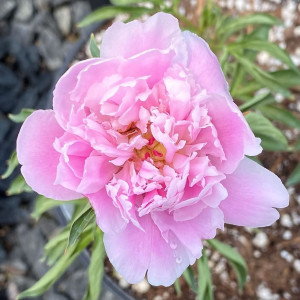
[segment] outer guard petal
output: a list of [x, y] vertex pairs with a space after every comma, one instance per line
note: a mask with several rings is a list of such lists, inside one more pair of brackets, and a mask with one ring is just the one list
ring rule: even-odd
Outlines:
[[278, 177], [274, 174], [248, 158], [244, 158], [239, 165], [235, 172], [228, 176], [222, 183], [228, 192], [228, 198], [222, 201], [220, 207], [224, 214], [225, 222], [229, 224], [252, 227], [262, 227], [272, 225], [279, 217], [279, 212], [274, 208], [282, 208], [287, 206], [289, 202], [289, 195], [286, 189]]
[[151, 49], [158, 49], [163, 50], [169, 48], [173, 39], [176, 38], [181, 39], [181, 32], [178, 24], [178, 20], [169, 14], [162, 13], [158, 13], [149, 18], [143, 23], [135, 20], [126, 24], [121, 22], [117, 22], [107, 29], [103, 37], [100, 54], [102, 58], [109, 58], [119, 56], [127, 58]]
[[19, 162], [22, 166], [21, 171], [28, 185], [32, 187], [33, 190], [47, 197], [59, 200], [69, 200], [83, 197], [82, 195], [58, 185], [53, 184], [55, 181], [60, 154], [54, 149], [53, 145], [55, 138], [62, 136], [63, 131], [56, 121], [53, 110], [38, 110], [28, 117], [25, 121], [19, 133], [17, 141], [17, 153]]
[[185, 41], [187, 45], [188, 53], [188, 68], [194, 75], [198, 83], [200, 83], [201, 87], [207, 91], [208, 93], [212, 93], [230, 97], [228, 89], [228, 85], [225, 79], [218, 60], [214, 53], [210, 49], [207, 43], [203, 39], [192, 33], [186, 30], [183, 34]]

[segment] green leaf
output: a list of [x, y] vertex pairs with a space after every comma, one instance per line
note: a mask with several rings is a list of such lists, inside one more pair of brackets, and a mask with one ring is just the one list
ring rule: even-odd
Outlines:
[[103, 242], [103, 234], [99, 228], [100, 227], [96, 227], [94, 238], [94, 242], [92, 251], [91, 258], [88, 271], [89, 277], [88, 289], [83, 299], [86, 300], [98, 300], [101, 290], [101, 285], [104, 269], [105, 250]]
[[49, 289], [61, 276], [70, 265], [78, 256], [91, 242], [93, 237], [92, 234], [90, 234], [83, 237], [77, 244], [70, 248], [68, 252], [60, 258], [57, 262], [42, 278], [31, 287], [20, 294], [17, 299], [23, 299], [29, 297], [35, 297], [39, 296]]
[[245, 117], [254, 134], [262, 139], [262, 145], [263, 149], [273, 151], [282, 151], [287, 150], [288, 142], [286, 138], [280, 130], [278, 129], [266, 118], [263, 115], [252, 112], [249, 112]]
[[220, 28], [218, 28], [218, 35], [220, 36], [224, 34], [231, 34], [244, 28], [245, 28], [250, 25], [280, 25], [281, 21], [278, 19], [270, 15], [266, 14], [261, 14], [255, 13], [257, 14], [248, 15], [236, 18], [231, 18], [227, 19], [227, 22], [224, 22]]
[[224, 256], [232, 266], [235, 270], [238, 281], [239, 287], [239, 289], [241, 292], [245, 284], [247, 275], [247, 266], [245, 261], [241, 255], [234, 249], [230, 246], [219, 241], [215, 239], [214, 239], [206, 241], [210, 244], [210, 245]]
[[90, 37], [90, 44], [89, 42], [90, 51], [93, 57], [100, 57], [100, 50], [95, 40], [93, 32]]
[[247, 80], [247, 82], [242, 86], [240, 85], [237, 90], [236, 88], [234, 91], [231, 91], [232, 96], [235, 98], [239, 98], [239, 99], [243, 98], [248, 97], [251, 99], [253, 98], [253, 94], [263, 87], [262, 83], [252, 79], [253, 80]]
[[24, 122], [27, 117], [32, 114], [35, 110], [27, 108], [23, 108], [19, 114], [10, 114], [8, 115], [9, 119], [13, 121], [13, 122], [20, 123]]
[[272, 95], [268, 92], [264, 92], [266, 93], [262, 93], [255, 96], [251, 100], [246, 102], [240, 106], [239, 107], [242, 112], [244, 112], [264, 103], [268, 103], [276, 101], [275, 100]]
[[94, 11], [82, 20], [77, 26], [80, 27], [84, 27], [96, 22], [103, 20], [110, 19], [115, 17], [121, 13], [134, 14], [142, 15], [144, 13], [149, 13], [150, 9], [143, 7], [136, 7], [116, 6], [104, 6]]
[[38, 220], [43, 213], [51, 209], [51, 208], [59, 206], [63, 204], [64, 202], [65, 201], [52, 200], [54, 199], [47, 198], [41, 195], [39, 195], [36, 200], [35, 203], [35, 207], [31, 215], [35, 220]]
[[264, 40], [262, 41], [268, 40], [269, 33], [271, 25], [262, 25], [260, 26], [255, 28], [250, 34], [246, 35], [244, 35], [244, 40], [252, 39], [259, 40]]
[[288, 179], [287, 180], [286, 185], [289, 186], [293, 186], [299, 183], [300, 183], [300, 163], [299, 163], [290, 175]]
[[[242, 64], [237, 64], [237, 66], [230, 84], [230, 91], [233, 97], [242, 93], [240, 91], [240, 86], [243, 81], [244, 81], [245, 75], [245, 69], [240, 65]], [[267, 40], [270, 27], [270, 26], [260, 26], [256, 28], [248, 35], [243, 35], [241, 41], [239, 40], [236, 41], [238, 44], [250, 40], [248, 39], [254, 40], [252, 39], [261, 40]], [[237, 50], [240, 50], [242, 54], [240, 55], [247, 57], [250, 61], [254, 61], [256, 57], [256, 53], [253, 51], [248, 50], [244, 51], [241, 50], [244, 50], [241, 46], [240, 49], [238, 48]], [[232, 43], [228, 45], [229, 49], [236, 43]], [[247, 87], [249, 86], [249, 82], [247, 79], [246, 85]], [[260, 88], [255, 88], [254, 91], [256, 91]]]
[[[275, 81], [280, 82], [281, 85], [287, 88], [296, 87], [300, 87], [300, 75], [293, 70], [289, 69], [286, 70], [281, 70], [277, 71], [269, 72], [268, 73]], [[242, 95], [253, 93], [263, 87], [262, 83], [254, 80], [249, 80], [251, 81], [247, 81], [246, 85], [238, 88], [235, 92], [233, 96], [238, 97]]]
[[[63, 230], [64, 235], [66, 235], [66, 238], [61, 240], [57, 239], [54, 240], [58, 240], [56, 244], [50, 248], [48, 245], [48, 243], [46, 244], [47, 248], [44, 249], [44, 256], [42, 259], [42, 261], [46, 261], [48, 266], [52, 266], [60, 257], [64, 255], [65, 250], [67, 242], [69, 232], [64, 232]], [[57, 236], [59, 237], [63, 234], [61, 232], [61, 234]]]
[[293, 87], [300, 86], [300, 77], [299, 72], [295, 72], [294, 70], [288, 69], [284, 69], [286, 70], [281, 70], [268, 73], [273, 77], [273, 78], [279, 82], [284, 86], [290, 88], [288, 87]]
[[19, 163], [18, 162], [16, 151], [14, 151], [11, 155], [11, 156], [7, 162], [8, 166], [4, 174], [2, 174], [1, 178], [4, 179], [8, 178], [13, 172]]
[[55, 200], [39, 195], [36, 200], [35, 203], [35, 207], [31, 215], [35, 220], [38, 220], [43, 213], [44, 213], [52, 208], [59, 206], [63, 204], [71, 205], [82, 204], [86, 204], [87, 202], [88, 201], [84, 198], [70, 201], [61, 201]]
[[176, 294], [178, 298], [182, 296], [182, 292], [179, 280], [179, 279], [178, 277], [174, 283], [174, 287], [176, 292]]
[[299, 151], [300, 149], [300, 138], [295, 144], [293, 147], [294, 152], [295, 151]]
[[229, 50], [242, 49], [246, 49], [258, 51], [265, 51], [267, 52], [274, 57], [278, 59], [289, 67], [297, 72], [299, 77], [299, 72], [296, 65], [293, 62], [289, 55], [281, 48], [277, 45], [273, 43], [267, 42], [269, 41], [257, 40], [249, 39], [244, 41], [235, 43], [230, 43], [232, 44], [228, 45]]
[[23, 192], [29, 192], [33, 190], [26, 184], [25, 180], [21, 174], [20, 174], [13, 180], [9, 188], [6, 192], [6, 193], [8, 196], [15, 195], [19, 194]]
[[129, 6], [135, 4], [139, 4], [147, 2], [153, 3], [160, 4], [160, 0], [147, 0], [143, 1], [139, 0], [110, 0], [111, 3], [116, 6]]
[[190, 267], [189, 267], [183, 272], [183, 276], [185, 280], [191, 289], [196, 293], [197, 293], [197, 286], [196, 284], [194, 272], [192, 268]]
[[259, 110], [268, 118], [272, 120], [277, 121], [291, 127], [296, 128], [300, 128], [300, 119], [293, 114], [293, 113], [286, 109], [285, 108], [273, 105], [264, 105], [266, 106], [259, 107]]
[[254, 79], [266, 87], [268, 87], [271, 91], [279, 93], [289, 98], [291, 95], [289, 91], [278, 82], [268, 73], [259, 68], [257, 65], [250, 60], [246, 58], [241, 56], [237, 53], [233, 51], [231, 52], [238, 61]]
[[211, 276], [210, 269], [208, 265], [208, 261], [205, 253], [203, 249], [202, 257], [197, 261], [198, 269], [198, 288], [197, 299], [200, 300], [211, 300], [213, 299], [212, 286], [212, 281]]
[[57, 235], [51, 238], [45, 246], [44, 249], [44, 258], [42, 259], [48, 259], [51, 254], [51, 253], [58, 244], [64, 244], [64, 248], [63, 251], [65, 250], [67, 243], [69, 235], [70, 226], [67, 226]]
[[[53, 265], [65, 252], [69, 236], [69, 235], [71, 224], [69, 223], [61, 232], [50, 240], [48, 242], [45, 246], [44, 249], [44, 256], [41, 261], [46, 261], [49, 266]], [[81, 238], [86, 236], [92, 234], [94, 228], [90, 225], [86, 227], [86, 229], [81, 233]]]
[[243, 81], [245, 75], [245, 71], [241, 64], [237, 64], [232, 79], [230, 83], [230, 91], [233, 97], [235, 96], [235, 91], [238, 90], [240, 85]]
[[80, 235], [91, 221], [95, 216], [94, 211], [93, 209], [89, 207], [89, 208], [82, 213], [74, 222], [71, 226], [68, 242], [67, 247], [68, 248], [75, 244], [78, 239]]
[[246, 156], [255, 162], [261, 165], [262, 165], [262, 164], [259, 158], [257, 157], [259, 156]]

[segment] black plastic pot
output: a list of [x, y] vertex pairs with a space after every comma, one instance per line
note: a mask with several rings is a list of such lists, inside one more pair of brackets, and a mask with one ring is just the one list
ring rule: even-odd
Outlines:
[[[84, 46], [87, 42], [89, 40], [90, 34], [96, 31], [103, 26], [104, 22], [99, 22], [88, 27], [83, 30], [80, 40], [75, 44], [68, 56], [63, 65], [57, 72], [55, 78], [54, 84], [49, 94], [49, 98], [47, 102], [47, 108], [52, 108], [53, 90], [58, 79], [68, 70], [69, 66], [75, 59], [79, 51], [81, 51]], [[105, 273], [101, 284], [113, 293], [117, 299], [122, 300], [136, 300], [125, 291], [110, 277]], [[70, 213], [63, 207], [58, 209], [57, 210], [57, 215], [58, 219], [62, 225], [66, 225], [70, 219]], [[81, 260], [87, 268], [90, 260], [89, 251], [85, 250], [80, 256]]]

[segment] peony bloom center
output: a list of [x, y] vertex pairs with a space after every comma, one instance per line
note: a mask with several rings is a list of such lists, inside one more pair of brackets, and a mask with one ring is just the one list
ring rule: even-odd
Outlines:
[[[159, 168], [165, 164], [165, 159], [167, 151], [163, 144], [157, 141], [153, 136], [151, 132], [150, 126], [150, 122], [147, 128], [147, 132], [144, 134], [142, 134], [142, 137], [148, 141], [148, 143], [140, 149], [135, 149], [135, 152], [138, 159], [143, 161], [151, 159], [152, 160], [154, 165]], [[138, 134], [141, 134], [139, 129], [131, 126], [128, 130], [124, 132], [124, 134], [131, 135], [130, 139]]]

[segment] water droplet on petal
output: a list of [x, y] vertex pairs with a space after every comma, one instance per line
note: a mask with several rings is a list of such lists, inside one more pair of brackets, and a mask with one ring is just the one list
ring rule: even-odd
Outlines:
[[177, 257], [176, 259], [176, 263], [180, 264], [182, 261], [182, 257]]
[[171, 249], [173, 249], [173, 250], [177, 248], [177, 244], [175, 242], [171, 242], [170, 245]]

